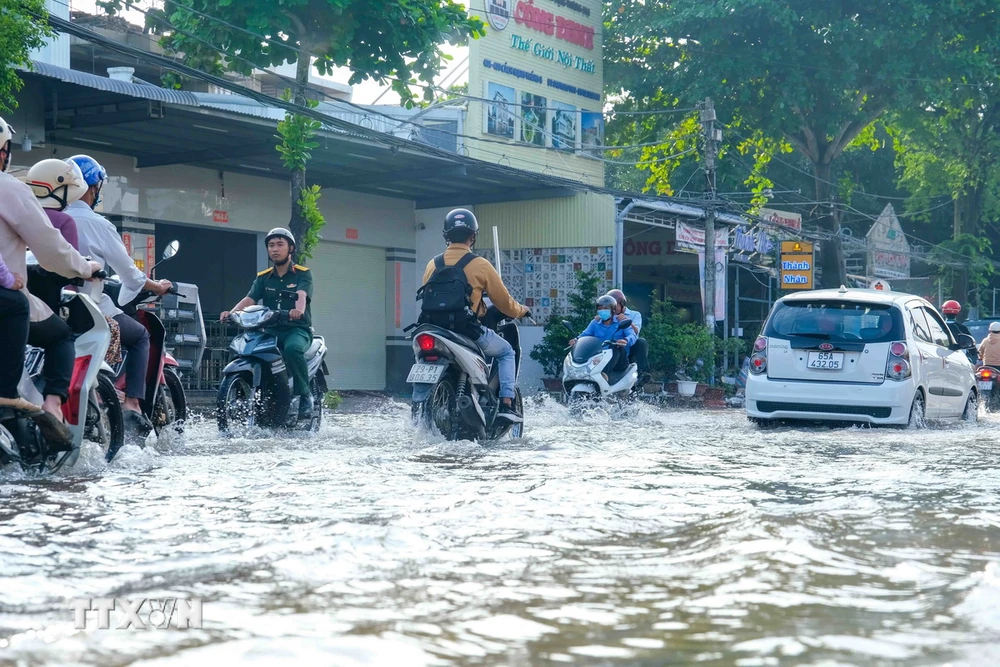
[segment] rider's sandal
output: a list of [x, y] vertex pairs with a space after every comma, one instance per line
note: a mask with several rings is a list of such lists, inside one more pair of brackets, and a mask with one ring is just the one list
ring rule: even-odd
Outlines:
[[67, 425], [60, 419], [45, 410], [41, 410], [30, 415], [47, 443], [49, 451], [68, 451], [72, 449], [73, 443], [73, 436]]
[[29, 413], [36, 413], [42, 411], [41, 406], [32, 403], [23, 398], [20, 397], [16, 398], [0, 398], [0, 407], [5, 407]]

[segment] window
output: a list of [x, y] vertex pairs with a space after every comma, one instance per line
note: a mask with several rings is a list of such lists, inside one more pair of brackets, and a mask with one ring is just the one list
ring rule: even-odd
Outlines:
[[935, 344], [944, 347], [950, 347], [951, 341], [947, 326], [939, 317], [936, 313], [926, 308], [922, 308], [926, 317], [930, 333]]
[[915, 337], [920, 341], [932, 344], [934, 343], [922, 308], [914, 307], [909, 310], [912, 320]]
[[900, 311], [890, 305], [839, 301], [791, 301], [779, 303], [767, 323], [764, 335], [771, 337], [799, 337], [838, 342], [863, 342], [868, 343], [889, 342], [903, 339], [903, 325]]

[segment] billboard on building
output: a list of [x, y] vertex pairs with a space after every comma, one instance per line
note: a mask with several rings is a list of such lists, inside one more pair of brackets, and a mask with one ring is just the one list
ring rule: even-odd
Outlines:
[[866, 236], [868, 251], [868, 275], [873, 277], [905, 279], [910, 277], [910, 247], [891, 204], [885, 208]]
[[802, 230], [802, 219], [800, 214], [764, 208], [759, 210], [759, 217], [768, 222], [787, 229], [798, 232]]
[[[604, 143], [602, 37], [601, 3], [596, 0], [470, 0], [468, 12], [486, 22], [486, 35], [470, 42], [469, 91], [484, 98], [470, 103], [468, 128], [473, 138], [465, 144], [471, 156], [495, 163], [506, 157], [511, 166], [603, 185], [604, 175], [601, 147]], [[511, 142], [510, 147], [474, 140], [477, 134], [491, 140], [504, 139]]]

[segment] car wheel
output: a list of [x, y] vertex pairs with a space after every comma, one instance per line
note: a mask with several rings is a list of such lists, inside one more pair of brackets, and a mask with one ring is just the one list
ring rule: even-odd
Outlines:
[[966, 403], [965, 409], [961, 418], [966, 422], [971, 423], [975, 423], [978, 421], [979, 409], [979, 398], [977, 393], [974, 389], [970, 389], [969, 396]]
[[747, 418], [750, 423], [760, 429], [767, 429], [772, 428], [776, 425], [776, 421], [772, 419], [763, 418], [748, 416]]
[[922, 429], [927, 427], [925, 416], [926, 412], [926, 404], [923, 393], [918, 390], [912, 402], [909, 416], [908, 427], [911, 429]]

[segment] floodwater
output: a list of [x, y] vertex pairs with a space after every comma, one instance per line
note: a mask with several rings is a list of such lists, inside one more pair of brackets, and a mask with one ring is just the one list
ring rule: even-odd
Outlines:
[[[368, 414], [333, 414], [314, 438], [290, 440], [220, 439], [212, 422], [192, 424], [184, 443], [164, 443], [143, 450], [128, 448], [108, 467], [92, 452], [55, 479], [37, 481], [7, 469], [0, 478], [0, 664], [145, 665], [534, 665], [538, 664], [863, 665], [1000, 665], [1000, 481], [996, 415], [980, 422], [918, 431], [807, 427], [757, 432], [738, 411], [700, 412], [642, 408], [627, 418], [599, 413], [575, 421], [556, 403], [529, 403], [524, 439], [491, 446], [445, 442], [409, 431], [406, 405], [387, 403]], [[203, 629], [116, 629], [117, 611], [110, 629], [74, 628], [74, 598], [166, 598], [202, 599]]]

